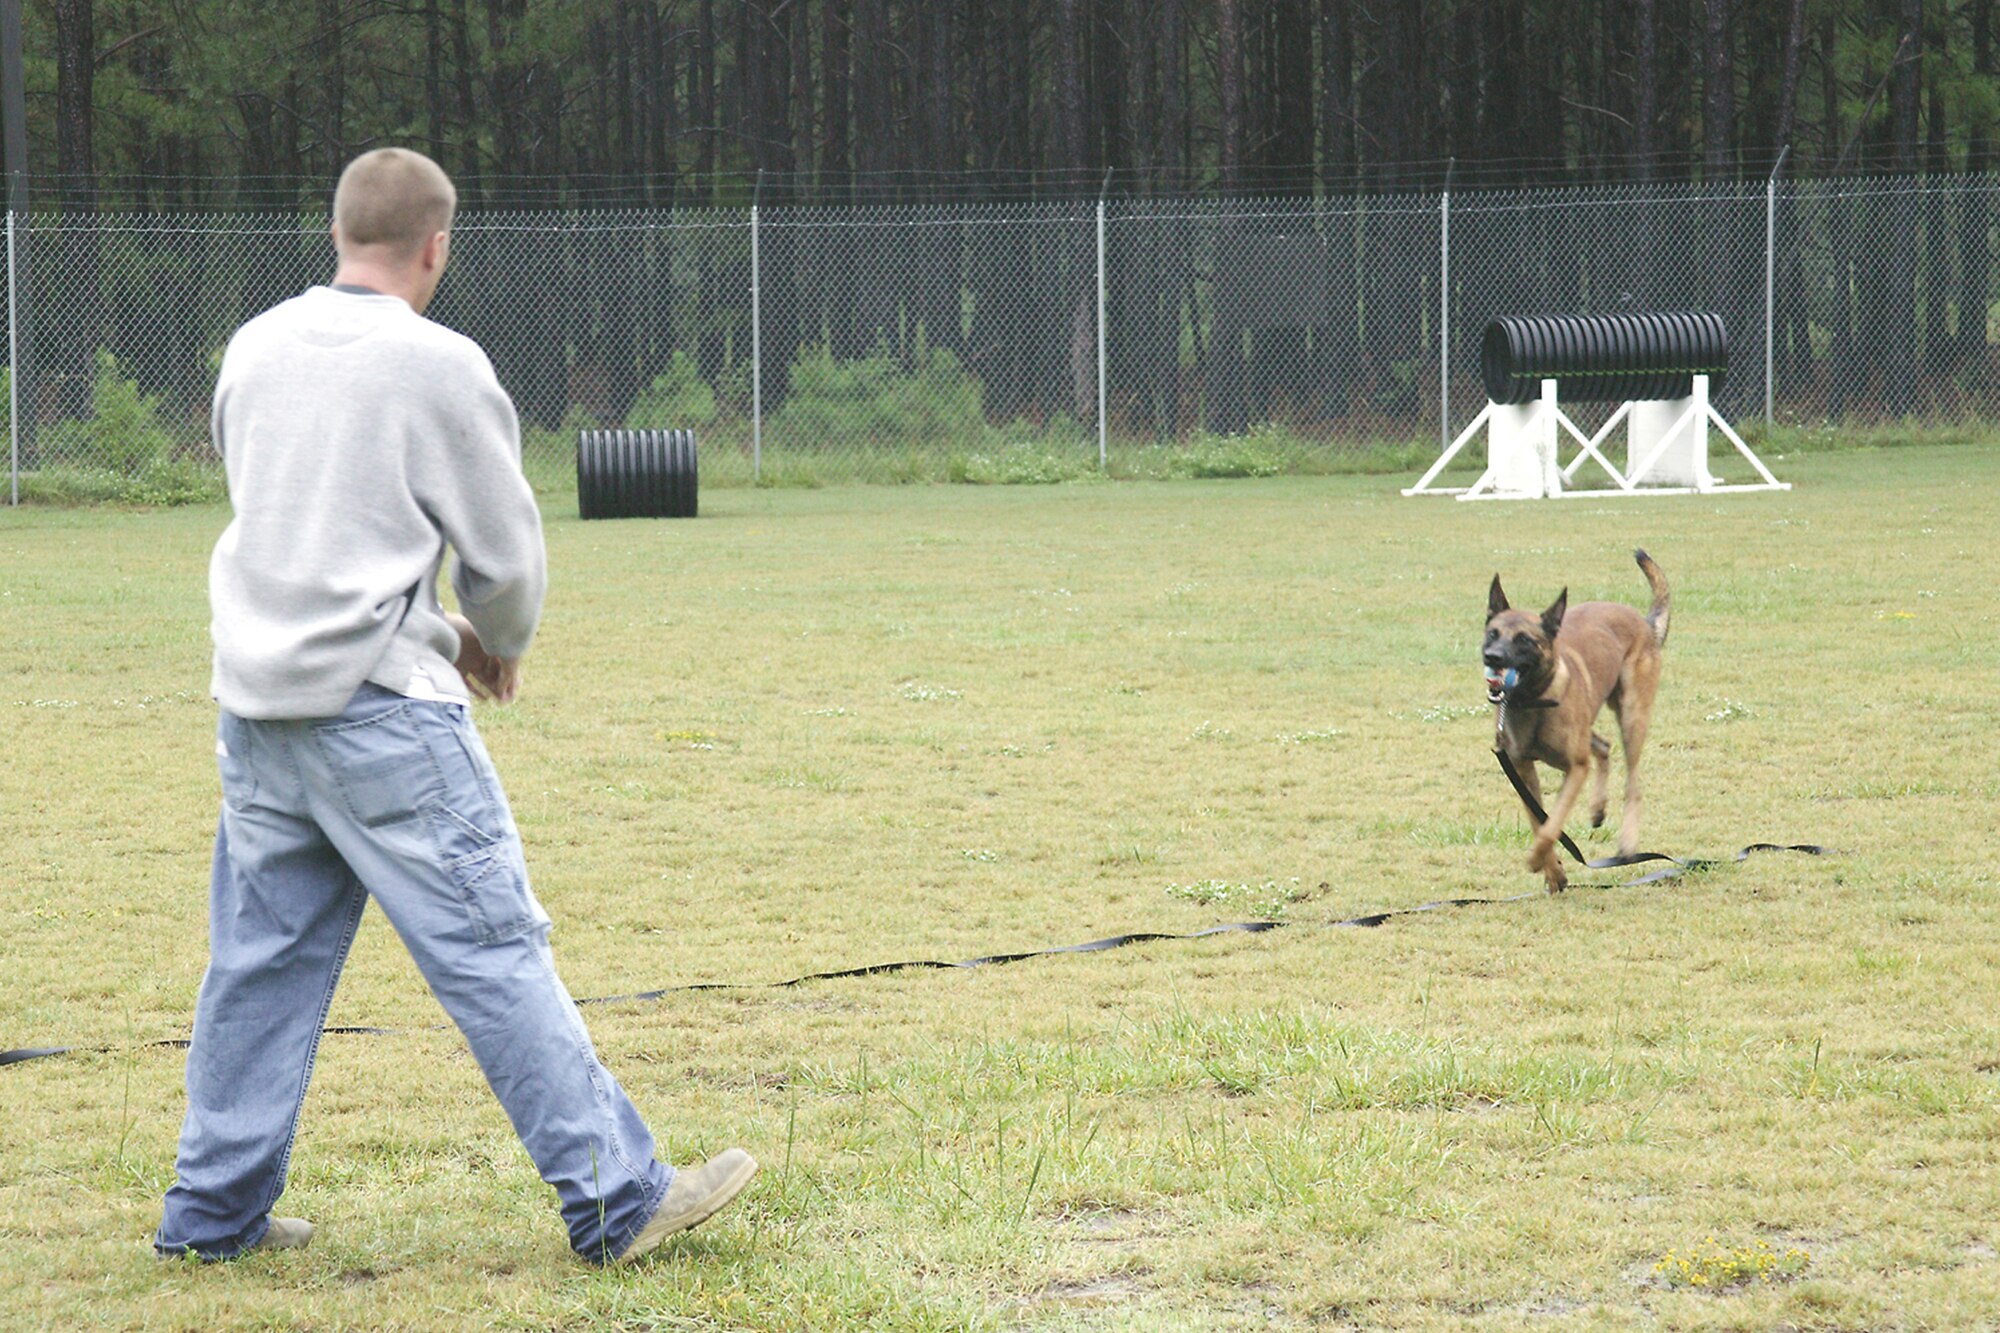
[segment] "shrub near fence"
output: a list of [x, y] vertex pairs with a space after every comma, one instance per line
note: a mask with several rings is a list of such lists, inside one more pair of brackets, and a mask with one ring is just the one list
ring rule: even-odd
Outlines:
[[[545, 487], [571, 486], [578, 430], [682, 427], [700, 433], [705, 480], [718, 484], [1192, 474], [1418, 463], [1481, 405], [1476, 342], [1487, 320], [1502, 313], [1717, 309], [1727, 318], [1733, 362], [1719, 407], [1733, 419], [1815, 430], [1898, 422], [1919, 430], [2000, 417], [1994, 329], [1996, 176], [1501, 191], [1313, 200], [1111, 199], [1104, 203], [588, 214], [464, 214], [452, 268], [431, 314], [481, 341], [522, 412], [530, 472]], [[8, 309], [23, 330], [19, 454], [29, 495], [90, 495], [213, 470], [204, 414], [221, 348], [243, 318], [327, 275], [332, 261], [323, 218], [257, 215], [69, 217], [33, 213], [24, 226], [27, 285]], [[1884, 268], [1875, 258], [1905, 246], [1921, 261]]]

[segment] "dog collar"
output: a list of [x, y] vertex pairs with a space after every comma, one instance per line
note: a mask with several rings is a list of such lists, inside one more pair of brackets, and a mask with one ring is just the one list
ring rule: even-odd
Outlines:
[[1557, 707], [1560, 703], [1559, 699], [1538, 696], [1530, 699], [1520, 699], [1511, 694], [1503, 697], [1502, 706], [1520, 709], [1544, 709]]

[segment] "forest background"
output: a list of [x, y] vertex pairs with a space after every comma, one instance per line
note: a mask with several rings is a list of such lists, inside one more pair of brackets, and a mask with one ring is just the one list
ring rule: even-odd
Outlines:
[[1446, 178], [1486, 186], [1763, 177], [1789, 143], [1788, 173], [1989, 171], [1994, 161], [1993, 0], [1177, 0], [300, 0], [57, 0], [26, 6], [28, 120], [35, 199], [71, 210], [316, 205], [347, 158], [385, 142], [422, 146], [454, 172], [471, 207], [734, 205], [747, 202], [900, 202], [1194, 191], [1287, 195], [1435, 187]]
[[[325, 275], [325, 209], [338, 169], [361, 150], [392, 143], [425, 147], [461, 185], [460, 259], [435, 316], [487, 346], [529, 424], [528, 457], [567, 479], [579, 429], [670, 425], [704, 432], [704, 476], [767, 479], [766, 450], [805, 480], [988, 474], [1048, 478], [1127, 464], [1256, 472], [1383, 455], [1400, 468], [1477, 408], [1477, 332], [1503, 310], [1717, 309], [1732, 333], [1724, 412], [1770, 425], [1959, 424], [1994, 417], [2000, 374], [2000, 179], [1995, 173], [1994, 0], [926, 0], [300, 0], [52, 0], [26, 9], [30, 218], [21, 255], [20, 443], [9, 463], [48, 498], [214, 493], [205, 415], [220, 346], [240, 320]], [[1221, 463], [1160, 454], [1217, 442]]]

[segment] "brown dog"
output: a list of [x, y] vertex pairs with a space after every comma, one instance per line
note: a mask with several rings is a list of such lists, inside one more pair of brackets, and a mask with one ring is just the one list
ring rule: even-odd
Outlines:
[[1496, 705], [1496, 748], [1511, 760], [1530, 793], [1539, 793], [1538, 760], [1564, 773], [1562, 788], [1535, 837], [1527, 866], [1544, 874], [1549, 892], [1561, 892], [1567, 884], [1556, 843], [1593, 767], [1592, 827], [1602, 825], [1605, 815], [1610, 744], [1591, 731], [1598, 714], [1608, 704], [1618, 718], [1626, 771], [1619, 854], [1636, 854], [1641, 801], [1638, 765], [1651, 720], [1669, 625], [1670, 591], [1663, 573], [1643, 549], [1633, 552], [1654, 596], [1647, 614], [1618, 603], [1588, 602], [1567, 606], [1567, 589], [1541, 614], [1510, 607], [1497, 573], [1492, 583], [1482, 652], [1489, 700]]

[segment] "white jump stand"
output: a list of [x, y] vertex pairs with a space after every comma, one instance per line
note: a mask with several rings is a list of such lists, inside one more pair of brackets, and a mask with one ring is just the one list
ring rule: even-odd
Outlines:
[[[1403, 490], [1402, 495], [1451, 495], [1460, 500], [1691, 494], [1790, 489], [1789, 483], [1780, 483], [1709, 402], [1709, 376], [1695, 374], [1688, 398], [1627, 401], [1592, 436], [1586, 436], [1559, 407], [1555, 379], [1542, 380], [1540, 400], [1517, 406], [1487, 404], [1414, 486]], [[1430, 483], [1483, 426], [1487, 429], [1489, 466], [1469, 488], [1439, 488]], [[1719, 429], [1757, 472], [1760, 482], [1725, 485], [1708, 469], [1709, 426]], [[1614, 485], [1605, 489], [1569, 489], [1586, 459], [1596, 461]], [[1622, 471], [1603, 453], [1602, 445], [1621, 423], [1627, 426], [1626, 470]], [[1559, 427], [1581, 446], [1568, 465], [1557, 467]]]

